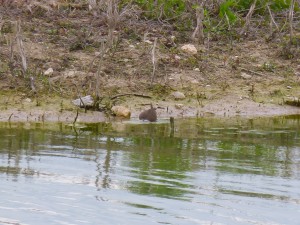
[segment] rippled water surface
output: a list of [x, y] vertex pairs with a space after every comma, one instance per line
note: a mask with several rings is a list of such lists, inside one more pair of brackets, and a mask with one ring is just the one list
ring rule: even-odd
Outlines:
[[151, 124], [134, 121], [81, 125], [74, 128], [65, 124], [20, 124], [0, 123], [0, 224], [40, 225], [45, 224], [111, 224], [134, 225], [161, 224], [188, 225], [192, 224], [223, 225], [265, 224], [270, 225], [300, 225], [300, 118], [295, 116], [277, 118], [244, 120], [238, 118], [225, 120], [215, 119], [189, 119], [175, 121], [174, 129], [164, 120]]

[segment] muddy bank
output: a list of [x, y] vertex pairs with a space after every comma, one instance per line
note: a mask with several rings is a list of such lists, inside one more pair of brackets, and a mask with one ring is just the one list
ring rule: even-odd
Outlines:
[[[248, 118], [296, 114], [300, 114], [300, 109], [297, 107], [284, 105], [280, 105], [268, 103], [257, 103], [250, 99], [231, 94], [221, 98], [205, 102], [202, 106], [194, 101], [166, 101], [158, 100], [156, 106], [160, 107], [157, 111], [158, 119], [162, 119], [172, 117], [178, 118], [197, 117], [232, 117], [239, 116]], [[0, 121], [5, 122], [9, 121], [14, 122], [58, 122], [73, 123], [77, 114], [77, 108], [71, 104], [71, 100], [65, 100], [64, 109], [61, 108], [61, 104], [48, 104], [39, 106], [35, 106], [35, 103], [28, 103], [19, 108], [15, 106], [8, 107], [0, 110]], [[100, 112], [79, 109], [76, 122], [89, 123], [119, 120], [127, 120]], [[125, 106], [131, 110], [131, 120], [138, 120], [138, 116], [140, 112], [148, 107], [141, 104], [146, 102], [144, 100], [132, 98], [121, 104]]]

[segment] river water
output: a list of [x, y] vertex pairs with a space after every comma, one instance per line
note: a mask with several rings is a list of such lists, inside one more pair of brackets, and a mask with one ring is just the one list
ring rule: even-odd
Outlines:
[[256, 119], [242, 119], [238, 118], [224, 119], [190, 119], [176, 120], [173, 130], [167, 120], [162, 120], [155, 123], [142, 123], [133, 120], [121, 122], [90, 124], [84, 124], [74, 127], [67, 124], [19, 123], [0, 123], [0, 224], [28, 225], [85, 224], [134, 225], [163, 224], [186, 225], [196, 224], [209, 225], [280, 225], [295, 225], [300, 223], [300, 118], [296, 116]]

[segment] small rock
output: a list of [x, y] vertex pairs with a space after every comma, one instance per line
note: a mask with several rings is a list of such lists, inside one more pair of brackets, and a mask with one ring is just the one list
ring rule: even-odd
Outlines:
[[292, 89], [292, 87], [291, 86], [287, 86], [287, 89]]
[[174, 56], [175, 60], [180, 60], [182, 58], [180, 56], [176, 55]]
[[174, 92], [170, 95], [172, 96], [176, 99], [174, 100], [184, 99], [185, 97], [185, 95], [181, 92], [178, 91]]
[[54, 71], [51, 67], [47, 69], [44, 73], [44, 75], [48, 75], [46, 76], [53, 74]]
[[28, 102], [29, 103], [33, 101], [29, 98], [27, 98], [24, 100], [24, 102]]
[[72, 101], [73, 104], [79, 107], [89, 106], [93, 106], [94, 105], [94, 101], [91, 95], [87, 95], [89, 96], [82, 97]]
[[195, 68], [192, 70], [196, 71], [200, 71], [200, 69], [199, 68]]
[[145, 40], [144, 42], [148, 44], [154, 44], [149, 40]]
[[76, 76], [76, 71], [72, 70], [68, 70], [70, 71], [65, 71], [64, 76], [66, 78], [72, 78]]
[[111, 109], [112, 112], [118, 117], [130, 118], [131, 114], [130, 110], [127, 108], [123, 106], [120, 106], [116, 105], [118, 106], [113, 106]]
[[214, 116], [215, 114], [215, 113], [207, 111], [203, 113], [204, 118], [205, 117]]
[[190, 83], [195, 84], [199, 84], [199, 81], [195, 79], [194, 79], [190, 81]]
[[175, 104], [175, 108], [178, 109], [182, 109], [184, 105], [182, 104]]
[[242, 78], [247, 79], [251, 79], [252, 77], [252, 76], [246, 73], [242, 72], [241, 75]]
[[197, 50], [195, 46], [191, 44], [185, 44], [187, 45], [183, 45], [181, 48], [181, 50], [187, 53], [192, 54], [192, 55], [197, 54]]

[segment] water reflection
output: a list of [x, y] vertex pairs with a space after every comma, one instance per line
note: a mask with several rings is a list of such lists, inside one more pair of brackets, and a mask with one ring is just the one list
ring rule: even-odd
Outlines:
[[[251, 217], [265, 209], [262, 201], [280, 203], [280, 207], [290, 208], [288, 215], [293, 216], [297, 211], [293, 205], [300, 206], [300, 193], [298, 189], [300, 182], [300, 156], [299, 117], [280, 117], [279, 118], [243, 120], [238, 118], [225, 120], [213, 119], [190, 119], [175, 121], [174, 134], [167, 120], [155, 124], [139, 124], [134, 122], [89, 124], [75, 128], [64, 124], [34, 124], [20, 123], [16, 124], [2, 123], [0, 127], [0, 179], [17, 183], [27, 187], [27, 183], [39, 183], [45, 193], [58, 191], [55, 197], [57, 204], [64, 202], [66, 210], [72, 214], [77, 212], [68, 201], [76, 201], [84, 196], [91, 201], [90, 195], [101, 204], [108, 204], [105, 212], [110, 213], [117, 207], [120, 212], [125, 212], [124, 218], [130, 218], [127, 212], [132, 208], [138, 208], [132, 212], [137, 216], [149, 216], [156, 219], [158, 213], [167, 219], [158, 218], [155, 222], [176, 223], [183, 220], [187, 224], [196, 223], [205, 224], [205, 221], [212, 224], [249, 224], [272, 221], [281, 224], [279, 216], [267, 217], [263, 215], [253, 222]], [[249, 206], [244, 200], [251, 201], [253, 214], [241, 212], [238, 220], [236, 212]], [[85, 207], [93, 212], [93, 218], [97, 221], [99, 208], [90, 206]], [[212, 218], [210, 212], [221, 210], [219, 214]], [[74, 221], [61, 215], [63, 221], [70, 223]], [[19, 200], [26, 199], [29, 193], [25, 191]], [[106, 219], [110, 222], [120, 223], [117, 218]], [[5, 196], [3, 202], [9, 207], [9, 198]], [[84, 207], [87, 203], [84, 199], [77, 207]], [[181, 207], [190, 208], [183, 216]], [[291, 219], [286, 219], [285, 224], [293, 224]], [[140, 224], [139, 218], [130, 224]], [[199, 211], [203, 216], [203, 220], [199, 219]], [[37, 224], [28, 218], [29, 224]], [[0, 197], [7, 195], [0, 192]], [[9, 187], [5, 192], [10, 193]], [[52, 196], [49, 200], [54, 201]]]

